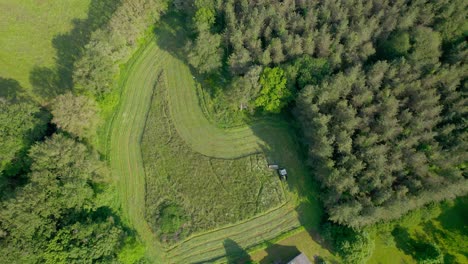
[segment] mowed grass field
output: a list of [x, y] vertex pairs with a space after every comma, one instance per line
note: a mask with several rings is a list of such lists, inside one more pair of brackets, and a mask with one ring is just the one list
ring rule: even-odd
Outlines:
[[205, 156], [195, 151], [185, 144], [177, 132], [172, 122], [167, 103], [167, 92], [165, 72], [162, 71], [153, 93], [152, 105], [147, 118], [141, 146], [146, 175], [146, 218], [152, 228], [165, 243], [177, 242], [188, 235], [196, 232], [205, 231], [221, 226], [241, 221], [286, 202], [283, 187], [276, 172], [267, 169], [267, 162], [263, 155], [257, 154], [235, 159], [220, 159]]
[[[207, 121], [201, 111], [195, 91], [195, 83], [187, 66], [170, 53], [159, 48], [156, 42], [152, 41], [142, 48], [130, 63], [124, 75], [120, 107], [114, 118], [111, 130], [111, 140], [109, 146], [110, 161], [113, 174], [118, 182], [120, 199], [125, 217], [144, 239], [153, 258], [161, 262], [172, 263], [200, 262], [210, 260], [221, 260], [226, 256], [225, 239], [231, 239], [243, 248], [248, 248], [296, 228], [303, 224], [304, 219], [299, 216], [297, 208], [304, 194], [298, 189], [306, 189], [307, 171], [298, 154], [297, 144], [286, 123], [279, 120], [265, 120], [256, 127], [242, 127], [229, 130], [214, 130], [215, 126]], [[257, 214], [255, 217], [232, 224], [224, 225], [204, 232], [200, 231], [168, 248], [163, 247], [145, 218], [145, 205], [147, 194], [157, 198], [157, 191], [154, 195], [146, 193], [150, 180], [146, 179], [140, 145], [145, 127], [145, 122], [150, 112], [153, 92], [159, 93], [157, 82], [158, 76], [162, 69], [166, 73], [167, 109], [163, 111], [165, 126], [170, 128], [169, 119], [175, 127], [164, 133], [176, 133], [181, 143], [177, 143], [181, 152], [172, 154], [173, 166], [183, 163], [184, 155], [189, 152], [201, 159], [204, 163], [184, 165], [193, 169], [192, 174], [185, 175], [186, 187], [190, 182], [189, 177], [203, 177], [196, 174], [196, 165], [205, 167], [201, 171], [214, 170], [207, 176], [214, 181], [223, 177], [237, 177], [236, 168], [242, 172], [250, 173], [250, 168], [240, 168], [239, 164], [245, 164], [249, 166], [263, 166], [259, 174], [251, 177], [269, 177], [264, 160], [253, 153], [262, 152], [266, 160], [274, 160], [287, 167], [290, 174], [289, 184], [284, 185], [286, 202], [263, 213], [255, 209], [247, 210], [247, 217]], [[313, 205], [309, 222], [317, 223], [321, 213], [316, 200], [311, 201], [306, 202]], [[229, 190], [223, 191], [222, 182], [209, 183], [219, 187], [220, 194], [230, 198]], [[254, 178], [254, 193], [258, 196], [261, 183], [265, 181]], [[257, 143], [256, 148], [240, 147], [244, 141]], [[240, 190], [253, 181], [243, 176]], [[203, 194], [203, 190], [195, 189], [203, 199], [208, 199], [211, 194]], [[146, 174], [150, 177], [157, 177], [157, 173], [165, 173], [156, 166], [153, 171], [156, 175]], [[219, 164], [213, 167], [209, 162], [222, 163], [221, 158], [228, 159], [223, 166]], [[237, 217], [219, 222], [222, 223], [233, 222], [242, 218]], [[144, 146], [158, 152], [159, 145]], [[206, 145], [206, 152], [201, 141], [214, 143]], [[215, 222], [206, 227], [214, 227], [220, 225]], [[245, 160], [235, 165], [239, 159], [246, 156]], [[159, 129], [148, 126], [145, 130]], [[272, 203], [263, 210], [278, 203]], [[265, 133], [257, 133], [263, 129]], [[232, 174], [226, 173], [234, 169]], [[197, 129], [196, 133], [189, 132]], [[192, 197], [185, 197], [186, 201]]]
[[7, 79], [9, 78], [17, 80], [24, 89], [31, 90], [31, 85], [29, 80], [31, 71], [37, 67], [43, 67], [54, 68], [57, 55], [57, 51], [53, 44], [53, 39], [58, 35], [68, 33], [74, 26], [73, 19], [83, 19], [87, 18], [88, 6], [91, 0], [68, 0], [64, 1], [52, 0], [0, 0], [0, 77]]

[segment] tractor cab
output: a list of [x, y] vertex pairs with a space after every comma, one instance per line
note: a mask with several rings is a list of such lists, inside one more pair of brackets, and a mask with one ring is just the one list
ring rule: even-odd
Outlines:
[[287, 180], [288, 174], [287, 175], [287, 170], [284, 168], [280, 168], [278, 171], [281, 180]]
[[269, 163], [268, 168], [272, 170], [276, 170], [277, 171], [279, 175], [281, 180], [287, 180], [288, 175], [286, 169], [279, 166], [280, 165], [274, 164], [270, 164]]

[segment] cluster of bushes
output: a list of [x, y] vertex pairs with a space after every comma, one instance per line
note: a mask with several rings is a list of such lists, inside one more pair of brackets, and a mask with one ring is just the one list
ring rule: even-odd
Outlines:
[[8, 198], [3, 200], [0, 205], [0, 260], [5, 263], [52, 263], [82, 261], [88, 262], [109, 261], [117, 257], [117, 251], [121, 246], [122, 237], [124, 233], [122, 227], [115, 216], [108, 212], [107, 208], [95, 200], [97, 194], [95, 190], [97, 186], [105, 180], [107, 175], [105, 165], [85, 145], [60, 133], [52, 135], [42, 142], [35, 143], [28, 151], [27, 157], [30, 163], [29, 172], [23, 176], [27, 183], [14, 189], [14, 193], [9, 193]]
[[84, 143], [94, 135], [97, 123], [97, 108], [92, 99], [84, 96], [76, 96], [69, 93], [57, 97], [45, 108], [37, 106], [35, 102], [26, 98], [19, 100], [0, 96], [0, 156], [1, 160], [0, 175], [1, 180], [0, 193], [0, 263], [53, 263], [86, 262], [112, 262], [118, 258], [118, 253], [122, 247], [126, 233], [117, 216], [99, 199], [107, 185], [108, 171], [105, 163], [99, 160], [99, 155]]
[[324, 239], [329, 242], [334, 250], [346, 263], [355, 264], [365, 263], [371, 256], [375, 246], [374, 241], [369, 232], [364, 230], [357, 231], [347, 227], [330, 223], [325, 223], [322, 227], [321, 231]]

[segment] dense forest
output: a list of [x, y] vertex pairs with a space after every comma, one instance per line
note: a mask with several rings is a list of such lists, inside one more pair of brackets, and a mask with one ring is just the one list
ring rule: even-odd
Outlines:
[[302, 129], [302, 141], [308, 147], [310, 172], [322, 185], [322, 199], [331, 221], [353, 227], [362, 227], [379, 221], [397, 218], [408, 211], [429, 203], [466, 194], [468, 187], [466, 170], [467, 154], [466, 94], [467, 56], [466, 38], [468, 30], [466, 1], [275, 1], [197, 0], [192, 3], [180, 1], [178, 8], [191, 16], [193, 39], [187, 45], [187, 61], [200, 73], [210, 78], [226, 78], [232, 80], [225, 94], [250, 108], [252, 112], [265, 114], [293, 110]]

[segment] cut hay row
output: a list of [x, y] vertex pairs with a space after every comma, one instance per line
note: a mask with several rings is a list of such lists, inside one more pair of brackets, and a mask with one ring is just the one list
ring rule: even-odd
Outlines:
[[300, 226], [297, 213], [294, 208], [287, 204], [284, 206], [273, 210], [242, 223], [237, 224], [220, 229], [195, 236], [187, 240], [168, 251], [168, 259], [172, 263], [188, 263], [201, 262], [211, 260], [220, 259], [224, 257], [226, 253], [226, 249], [223, 242], [227, 239], [235, 241], [241, 247], [245, 249], [255, 245], [274, 238], [284, 232], [291, 230]]
[[243, 247], [247, 248], [277, 236], [300, 225], [293, 201], [278, 209], [244, 222], [194, 236], [166, 251], [156, 239], [145, 220], [145, 173], [141, 155], [140, 144], [146, 116], [151, 104], [151, 95], [161, 69], [165, 70], [168, 90], [169, 114], [178, 132], [189, 147], [206, 156], [229, 159], [244, 156], [262, 151], [269, 153], [269, 157], [274, 160], [280, 160], [299, 176], [304, 170], [297, 157], [297, 151], [287, 129], [281, 122], [263, 121], [249, 127], [239, 127], [231, 129], [221, 129], [210, 123], [201, 110], [195, 88], [195, 83], [188, 67], [182, 62], [168, 53], [159, 49], [155, 41], [150, 41], [125, 70], [120, 107], [113, 121], [111, 132], [110, 150], [109, 150], [112, 173], [118, 183], [120, 200], [124, 217], [139, 234], [146, 244], [150, 255], [156, 262], [173, 263], [189, 263], [221, 258], [225, 255], [224, 240], [230, 238]]

